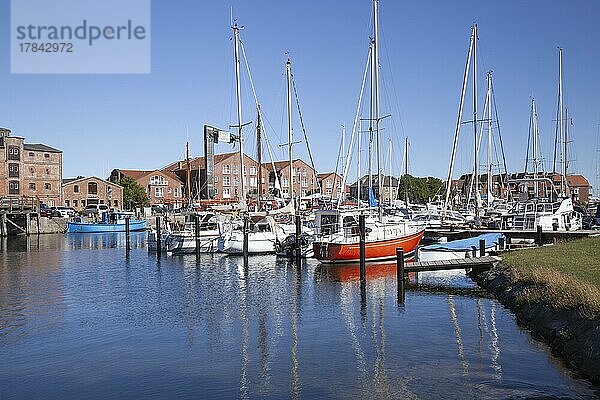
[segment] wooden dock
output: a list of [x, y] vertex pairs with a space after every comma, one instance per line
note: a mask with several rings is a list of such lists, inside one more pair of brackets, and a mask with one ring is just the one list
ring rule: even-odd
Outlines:
[[[427, 229], [425, 232], [425, 237], [432, 238], [438, 238], [445, 237], [450, 241], [474, 237], [487, 233], [501, 233], [505, 235], [509, 245], [513, 239], [524, 239], [533, 240], [537, 239], [538, 230], [499, 230], [477, 229]], [[594, 230], [576, 230], [572, 231], [542, 231], [542, 239], [544, 243], [552, 243], [556, 241], [577, 239], [600, 235], [600, 231]]]
[[501, 257], [497, 256], [485, 256], [481, 257], [478, 257], [459, 259], [435, 261], [415, 262], [404, 264], [404, 272], [418, 272], [463, 269], [489, 269], [497, 265], [501, 261]]

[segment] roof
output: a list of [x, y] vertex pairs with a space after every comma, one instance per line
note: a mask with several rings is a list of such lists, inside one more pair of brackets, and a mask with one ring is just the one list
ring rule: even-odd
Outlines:
[[572, 187], [588, 187], [590, 186], [589, 182], [584, 176], [580, 175], [569, 175], [567, 178], [568, 181], [568, 185]]
[[[285, 160], [283, 161], [267, 162], [263, 163], [263, 167], [264, 167], [270, 172], [274, 171], [273, 170], [273, 166], [274, 164], [276, 170], [279, 171], [289, 167], [289, 160]], [[311, 169], [313, 168], [307, 163], [303, 160], [299, 158], [295, 158], [297, 159], [293, 159], [292, 163], [295, 164], [299, 162], [307, 166]]]
[[43, 144], [30, 144], [24, 143], [23, 145], [23, 149], [27, 151], [38, 151], [47, 152], [62, 153], [62, 151]]
[[[179, 170], [186, 170], [186, 160], [181, 160], [175, 161], [162, 168], [161, 171], [169, 171], [171, 172]], [[190, 160], [190, 170], [204, 169], [205, 159], [203, 155], [198, 157], [192, 158]], [[217, 164], [235, 155], [240, 154], [237, 152], [232, 152], [228, 153], [215, 154], [215, 158], [214, 162]], [[252, 158], [245, 154], [245, 157], [254, 161]], [[179, 167], [179, 163], [181, 163], [181, 168]]]
[[334, 172], [327, 172], [325, 173], [318, 173], [317, 175], [317, 179], [320, 180], [324, 179], [332, 175], [336, 175], [337, 177], [341, 179], [341, 175], [338, 174]]
[[[398, 178], [393, 176], [385, 175], [382, 174], [383, 187], [396, 187], [398, 184]], [[368, 186], [368, 175], [365, 175], [360, 179], [361, 187]], [[373, 174], [372, 177], [373, 187], [378, 187], [378, 174]], [[356, 187], [358, 182], [358, 181], [351, 184], [352, 187]], [[391, 177], [391, 182], [389, 181]]]
[[90, 179], [95, 179], [104, 182], [104, 183], [121, 187], [123, 186], [105, 179], [100, 178], [95, 176], [89, 176], [87, 177], [67, 178], [62, 179], [62, 186], [73, 183]]
[[136, 181], [152, 173], [157, 173], [155, 172], [161, 173], [176, 181], [181, 182], [178, 176], [174, 173], [170, 171], [166, 170], [135, 170], [115, 169], [122, 174], [131, 178]]

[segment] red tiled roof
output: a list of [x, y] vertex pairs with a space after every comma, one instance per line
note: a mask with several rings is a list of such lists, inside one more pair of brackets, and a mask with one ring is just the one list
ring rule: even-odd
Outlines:
[[574, 187], [588, 187], [590, 186], [589, 182], [584, 176], [580, 175], [569, 175], [567, 176], [568, 184], [569, 186]]
[[164, 170], [166, 171], [160, 170], [131, 170], [117, 169], [120, 173], [133, 179], [137, 181], [138, 180], [152, 173], [159, 172], [176, 181], [181, 182], [181, 181], [177, 175], [170, 171]]

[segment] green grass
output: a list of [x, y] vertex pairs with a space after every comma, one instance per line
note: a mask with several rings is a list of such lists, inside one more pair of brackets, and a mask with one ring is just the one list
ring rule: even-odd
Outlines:
[[548, 302], [557, 307], [570, 309], [577, 308], [591, 316], [600, 316], [600, 237], [596, 237], [561, 243], [556, 245], [510, 252], [503, 255], [503, 265], [509, 267], [515, 279], [534, 284], [524, 294], [522, 300], [527, 301], [539, 301]]

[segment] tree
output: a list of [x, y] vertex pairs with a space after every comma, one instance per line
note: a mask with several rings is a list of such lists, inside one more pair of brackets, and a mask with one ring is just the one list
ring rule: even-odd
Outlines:
[[143, 207], [149, 205], [147, 194], [144, 188], [131, 178], [126, 176], [116, 182], [124, 188], [123, 194], [123, 198], [124, 204], [127, 208], [131, 208], [133, 206], [139, 206]]
[[407, 192], [411, 203], [425, 203], [439, 193], [439, 192], [443, 185], [443, 183], [440, 179], [432, 177], [422, 178], [414, 177], [410, 175], [405, 175], [401, 177], [398, 194], [400, 199], [404, 199]]

